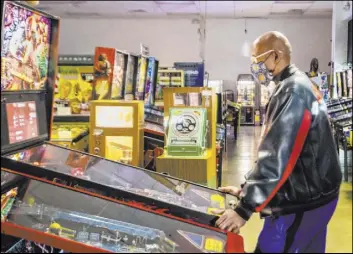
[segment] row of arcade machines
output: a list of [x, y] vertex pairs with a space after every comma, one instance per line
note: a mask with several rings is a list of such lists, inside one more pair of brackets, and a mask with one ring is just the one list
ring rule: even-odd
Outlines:
[[[50, 141], [55, 110], [58, 117], [64, 109], [53, 108], [55, 86], [57, 77], [58, 41], [60, 18], [35, 9], [23, 3], [12, 1], [2, 1], [3, 30], [1, 60], [2, 64], [1, 89], [1, 251], [10, 253], [37, 252], [81, 252], [104, 253], [108, 252], [133, 253], [201, 253], [205, 252], [226, 253], [244, 252], [242, 236], [218, 229], [214, 224], [218, 217], [212, 213], [213, 209], [235, 208], [237, 198], [215, 190], [216, 183], [214, 161], [216, 124], [215, 95], [209, 88], [164, 88], [164, 121], [169, 123], [166, 133], [166, 149], [157, 161], [157, 168], [165, 172], [178, 168], [182, 170], [193, 167], [189, 172], [191, 180], [198, 169], [197, 177], [202, 176], [208, 187], [168, 175], [104, 158], [95, 154], [104, 139], [116, 136], [115, 130], [121, 131], [121, 136], [133, 136], [126, 128], [133, 123], [138, 131], [142, 130], [144, 100], [122, 101], [108, 100], [125, 92], [120, 85], [107, 86], [107, 82], [116, 78], [119, 70], [106, 62], [107, 58], [98, 53], [97, 80], [94, 76], [93, 96], [107, 96], [106, 100], [95, 100], [90, 103], [90, 119], [94, 119], [95, 126], [90, 127], [91, 138], [95, 141], [92, 154], [57, 145]], [[74, 105], [86, 103], [73, 98]], [[124, 128], [108, 128], [116, 125], [125, 125]], [[127, 162], [130, 154], [122, 153]], [[198, 106], [190, 98], [197, 98]], [[80, 93], [76, 86], [74, 93]], [[180, 105], [181, 101], [190, 106]], [[142, 111], [141, 115], [133, 110]]]
[[337, 77], [337, 91], [338, 95], [344, 94], [349, 96], [347, 97], [341, 97], [337, 99], [332, 99], [327, 102], [328, 113], [331, 121], [331, 125], [333, 130], [336, 141], [337, 151], [340, 152], [340, 147], [343, 151], [343, 155], [344, 161], [343, 165], [344, 179], [345, 181], [349, 181], [349, 177], [352, 169], [348, 162], [348, 151], [352, 150], [353, 144], [353, 134], [352, 130], [353, 126], [352, 121], [352, 108], [353, 104], [352, 97], [352, 70], [350, 69], [344, 72], [336, 73]]
[[[237, 82], [237, 103], [241, 105], [240, 114], [240, 124], [245, 125], [255, 125], [262, 124], [264, 119], [265, 113], [265, 109], [266, 105], [270, 98], [271, 94], [268, 88], [259, 84], [255, 82], [251, 74], [239, 74]], [[331, 76], [324, 73], [319, 73], [315, 76], [310, 76], [312, 83], [316, 85], [325, 101], [332, 97], [333, 90], [333, 86], [329, 82]], [[341, 80], [346, 80], [346, 73], [338, 73], [338, 81], [337, 92], [339, 96], [348, 96], [349, 88], [344, 84], [340, 85]]]
[[[165, 125], [163, 91], [167, 88], [176, 88], [184, 86], [183, 71], [172, 68], [158, 68], [157, 79], [148, 77], [155, 77], [155, 58], [147, 58], [148, 73], [147, 78], [139, 78], [132, 74], [145, 73], [144, 57], [137, 57], [140, 64], [136, 66], [141, 71], [133, 71], [134, 67], [121, 72], [127, 77], [131, 76], [136, 78], [121, 78], [117, 80], [124, 80], [122, 87], [129, 83], [128, 80], [132, 80], [133, 88], [142, 80], [147, 80], [144, 87], [152, 87], [152, 95], [148, 96], [146, 88], [141, 90], [145, 91], [144, 100], [139, 100], [137, 94], [133, 101], [131, 94], [127, 93], [124, 97], [124, 102], [120, 100], [109, 100], [109, 98], [103, 98], [100, 103], [94, 101], [96, 83], [101, 82], [101, 76], [96, 80], [95, 66], [103, 65], [99, 62], [99, 57], [114, 49], [107, 49], [97, 48], [95, 57], [91, 56], [60, 56], [56, 87], [54, 113], [54, 124], [52, 130], [51, 141], [59, 145], [96, 154], [112, 160], [118, 161], [150, 169], [156, 171], [156, 158], [162, 154], [165, 142], [165, 134], [164, 129]], [[217, 119], [217, 135], [216, 142], [218, 186], [221, 182], [222, 162], [222, 155], [225, 145], [225, 128], [221, 120]], [[186, 88], [182, 91], [190, 94], [186, 96], [175, 91], [175, 106], [200, 106], [200, 98], [192, 93], [192, 88]], [[223, 108], [223, 98], [218, 98], [217, 110]], [[144, 107], [139, 106], [135, 101], [144, 101]], [[144, 117], [143, 134], [139, 129]], [[133, 114], [140, 120], [133, 121]], [[131, 53], [125, 57], [128, 59], [132, 57]], [[150, 104], [146, 98], [152, 98]], [[100, 138], [109, 134], [109, 138]], [[114, 137], [111, 130], [115, 128]], [[142, 136], [145, 142], [140, 142]], [[123, 54], [119, 50], [117, 54]], [[118, 129], [122, 130], [123, 136]], [[117, 119], [115, 123], [112, 119]], [[184, 177], [182, 174], [177, 176]], [[92, 136], [96, 138], [88, 138]]]

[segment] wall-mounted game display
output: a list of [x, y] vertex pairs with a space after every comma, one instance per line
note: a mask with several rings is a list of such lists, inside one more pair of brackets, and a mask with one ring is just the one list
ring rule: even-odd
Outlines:
[[148, 62], [148, 57], [141, 55], [140, 55], [138, 59], [138, 63], [137, 82], [135, 92], [135, 100], [144, 100], [145, 90], [147, 74]]
[[[125, 202], [116, 202], [97, 195], [92, 195], [65, 188], [52, 183], [24, 177], [25, 187], [16, 186], [8, 192], [3, 194], [10, 197], [4, 205], [7, 211], [1, 224], [1, 233], [10, 235], [71, 252], [104, 253], [108, 252], [117, 253], [203, 253], [207, 252], [220, 253], [227, 253], [244, 252], [243, 238], [233, 233], [229, 233], [209, 227], [180, 220], [172, 216], [166, 216], [149, 212], [147, 208], [130, 205]], [[55, 199], [51, 194], [55, 192]]]
[[91, 101], [90, 133], [89, 144], [90, 153], [112, 160], [136, 166], [143, 167], [143, 138], [144, 106], [143, 101], [124, 101], [100, 100], [100, 101]]
[[204, 85], [205, 70], [204, 69], [204, 63], [198, 62], [176, 62], [175, 64], [174, 62], [174, 67], [179, 70], [183, 70], [184, 72], [185, 87], [203, 87]]
[[58, 70], [54, 98], [54, 115], [62, 116], [71, 115], [89, 115], [89, 103], [92, 98], [92, 84], [94, 79], [93, 72], [93, 56], [89, 55], [60, 55], [58, 63]]
[[157, 85], [155, 93], [155, 105], [159, 107], [163, 107], [163, 89], [167, 87], [184, 87], [185, 82], [184, 81], [184, 77], [185, 75], [183, 70], [177, 70], [173, 68], [160, 68], [158, 71]]
[[128, 61], [128, 54], [124, 52], [119, 51], [114, 48], [96, 47], [95, 51], [94, 64], [94, 75], [93, 98], [94, 100], [119, 99], [123, 99], [124, 95], [124, 91], [126, 78], [126, 73]]
[[137, 82], [138, 64], [138, 56], [130, 53], [129, 55], [128, 53], [127, 67], [126, 78], [125, 82], [124, 97], [125, 100], [134, 100], [134, 96]]
[[251, 74], [239, 74], [238, 77], [237, 86], [237, 90], [238, 98], [237, 102], [241, 104], [242, 105], [240, 119], [240, 123], [246, 125], [251, 125], [255, 124], [255, 115], [256, 101], [258, 101], [257, 96], [259, 96], [259, 93], [255, 92], [259, 89], [256, 89], [256, 84]]
[[165, 149], [163, 155], [157, 158], [157, 172], [164, 173], [183, 179], [194, 182], [214, 188], [217, 188], [216, 151], [216, 132], [217, 110], [217, 97], [211, 88], [182, 87], [184, 88], [164, 88], [164, 111], [165, 125], [167, 128], [165, 142]]

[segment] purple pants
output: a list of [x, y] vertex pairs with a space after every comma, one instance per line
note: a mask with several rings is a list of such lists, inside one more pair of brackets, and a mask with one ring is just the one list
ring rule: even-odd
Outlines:
[[327, 226], [337, 206], [338, 198], [329, 203], [316, 209], [301, 213], [292, 214], [278, 217], [279, 218], [273, 218], [269, 217], [265, 218], [264, 226], [258, 240], [257, 248], [256, 248], [255, 253], [325, 253], [326, 245], [326, 240]]

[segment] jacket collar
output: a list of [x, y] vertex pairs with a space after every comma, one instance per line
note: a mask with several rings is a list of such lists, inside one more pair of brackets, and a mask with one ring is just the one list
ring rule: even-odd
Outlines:
[[293, 75], [298, 69], [294, 64], [291, 64], [289, 65], [283, 69], [280, 73], [275, 76], [274, 75], [273, 81], [276, 83], [280, 82], [289, 77]]

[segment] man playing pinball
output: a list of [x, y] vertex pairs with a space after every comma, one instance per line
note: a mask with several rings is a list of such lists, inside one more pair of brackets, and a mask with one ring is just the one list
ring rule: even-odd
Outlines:
[[264, 220], [264, 226], [260, 234], [255, 252], [260, 253], [278, 253], [325, 252], [327, 226], [336, 208], [342, 176], [337, 152], [328, 117], [326, 106], [320, 95], [307, 76], [291, 63], [291, 46], [287, 38], [279, 32], [267, 32], [254, 41], [253, 47], [251, 71], [256, 80], [260, 83], [267, 86], [271, 80], [276, 83], [276, 87], [266, 107], [266, 114], [262, 139], [258, 151], [258, 159], [253, 170], [246, 175], [246, 180], [240, 189], [233, 187], [226, 187], [219, 190], [238, 196], [240, 200], [234, 210], [217, 211], [220, 217], [215, 224], [223, 230], [238, 232], [254, 212], [259, 212]]

